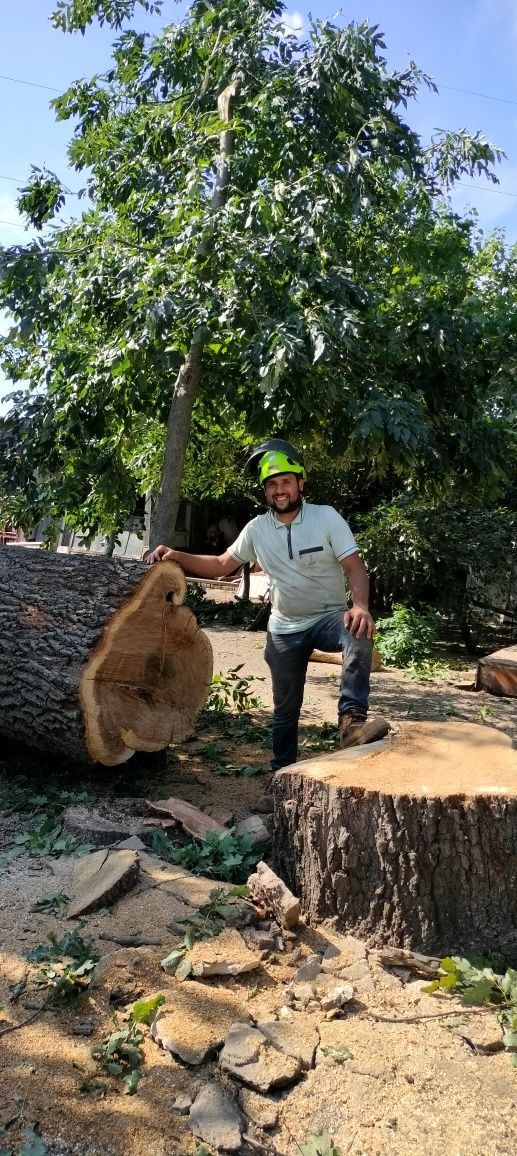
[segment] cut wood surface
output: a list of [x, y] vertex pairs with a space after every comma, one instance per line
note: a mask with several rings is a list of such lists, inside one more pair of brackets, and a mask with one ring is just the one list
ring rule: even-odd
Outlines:
[[228, 829], [215, 819], [203, 812], [198, 808], [181, 799], [172, 797], [165, 800], [148, 801], [147, 804], [151, 813], [168, 817], [180, 823], [184, 830], [196, 838], [204, 840], [209, 831], [222, 835], [228, 834]]
[[476, 690], [485, 690], [495, 695], [507, 697], [517, 697], [517, 645], [498, 650], [481, 659], [478, 664], [476, 675]]
[[122, 559], [58, 554], [6, 545], [0, 548], [0, 731], [8, 738], [83, 761], [115, 765], [125, 762], [136, 751], [157, 751], [188, 734], [205, 699], [212, 675], [212, 646], [188, 609], [180, 605], [187, 589], [182, 569], [166, 561], [149, 568], [138, 562]]
[[286, 767], [274, 777], [275, 815], [274, 866], [290, 888], [301, 898], [302, 910], [312, 922], [336, 916], [342, 927], [375, 943], [445, 954], [457, 950], [498, 951], [517, 961], [517, 754], [507, 736], [487, 726], [453, 721], [442, 723], [404, 723], [395, 737]]
[[115, 850], [101, 849], [83, 859], [76, 871], [73, 885], [74, 893], [67, 914], [67, 918], [74, 918], [107, 907], [135, 885], [140, 869], [138, 856], [133, 850]]

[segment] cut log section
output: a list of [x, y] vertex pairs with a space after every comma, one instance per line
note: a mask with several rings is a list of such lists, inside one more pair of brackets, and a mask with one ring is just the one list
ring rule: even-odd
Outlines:
[[[319, 650], [313, 650], [310, 656], [309, 661], [313, 662], [324, 663], [341, 666], [342, 664], [342, 654], [338, 652], [323, 652]], [[377, 672], [381, 669], [382, 661], [380, 653], [374, 647], [372, 653], [372, 659], [371, 672]]]
[[273, 783], [275, 802], [274, 867], [301, 901], [302, 911], [312, 923], [336, 916], [341, 927], [379, 946], [386, 945], [440, 954], [470, 950], [482, 953], [497, 952], [517, 962], [517, 753], [506, 736], [486, 726], [451, 721], [441, 724], [416, 722], [404, 724], [395, 737], [293, 765], [276, 774]]
[[477, 666], [475, 690], [485, 690], [495, 695], [510, 697], [517, 697], [517, 645], [501, 649], [481, 659]]
[[10, 739], [86, 762], [113, 765], [124, 763], [137, 751], [158, 751], [192, 731], [194, 719], [205, 701], [212, 675], [212, 646], [188, 608], [180, 606], [187, 588], [183, 571], [173, 563], [162, 562], [150, 568], [136, 561], [57, 554], [14, 546], [0, 547], [0, 732]]

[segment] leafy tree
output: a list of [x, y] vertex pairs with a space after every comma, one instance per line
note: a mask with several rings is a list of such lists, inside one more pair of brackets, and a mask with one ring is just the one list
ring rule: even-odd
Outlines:
[[[468, 466], [484, 440], [466, 432], [477, 423], [491, 434], [495, 418], [490, 390], [476, 390], [468, 403], [468, 374], [454, 395], [445, 363], [438, 387], [431, 372], [413, 377], [415, 356], [431, 361], [425, 309], [419, 313], [409, 256], [397, 274], [398, 292], [391, 298], [394, 258], [392, 222], [401, 245], [412, 232], [421, 262], [437, 189], [465, 171], [490, 174], [498, 152], [479, 136], [442, 134], [426, 154], [402, 115], [424, 78], [413, 64], [403, 73], [388, 73], [379, 31], [364, 24], [341, 28], [315, 21], [306, 43], [286, 32], [276, 0], [194, 0], [184, 20], [152, 39], [123, 26], [135, 11], [133, 0], [60, 0], [53, 22], [64, 31], [82, 31], [96, 18], [120, 32], [108, 73], [76, 84], [54, 102], [57, 117], [77, 122], [69, 156], [77, 171], [86, 171], [89, 205], [77, 223], [47, 225], [63, 206], [54, 175], [37, 172], [19, 202], [36, 226], [48, 225], [45, 239], [3, 252], [0, 304], [11, 312], [14, 325], [4, 345], [4, 367], [13, 380], [31, 383], [3, 425], [4, 461], [2, 486], [17, 513], [66, 515], [89, 531], [115, 532], [164, 454], [150, 544], [173, 536], [189, 432], [224, 413], [226, 429], [311, 435], [355, 460], [370, 458], [375, 473], [418, 467], [446, 472], [454, 430]], [[203, 449], [191, 458], [190, 475], [208, 472]], [[451, 218], [459, 265], [461, 227]], [[443, 396], [450, 402], [447, 420], [439, 418]], [[499, 443], [494, 450], [494, 473], [502, 456]]]
[[445, 498], [416, 497], [401, 493], [394, 500], [379, 505], [369, 514], [357, 520], [356, 535], [372, 576], [377, 611], [391, 609], [396, 602], [424, 608], [430, 603], [459, 624], [468, 650], [474, 649], [471, 628], [476, 618], [476, 608], [493, 611], [490, 589], [498, 591], [503, 604], [516, 594], [517, 572], [517, 500], [514, 492], [512, 507], [500, 507], [493, 503], [463, 501], [460, 494], [452, 492]]

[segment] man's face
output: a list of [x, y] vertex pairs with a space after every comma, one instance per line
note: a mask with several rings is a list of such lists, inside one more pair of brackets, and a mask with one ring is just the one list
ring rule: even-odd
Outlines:
[[268, 506], [275, 512], [279, 514], [290, 513], [300, 508], [302, 502], [303, 482], [298, 475], [291, 473], [285, 473], [266, 480], [264, 487], [265, 495]]

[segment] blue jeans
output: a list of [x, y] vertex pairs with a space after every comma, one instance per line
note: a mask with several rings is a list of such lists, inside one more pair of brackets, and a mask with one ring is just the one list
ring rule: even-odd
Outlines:
[[309, 657], [314, 649], [330, 652], [341, 651], [343, 656], [341, 683], [337, 716], [354, 711], [367, 717], [372, 649], [372, 641], [356, 638], [344, 627], [343, 612], [332, 612], [321, 617], [315, 625], [306, 630], [286, 634], [268, 632], [264, 656], [270, 669], [272, 680], [274, 710], [272, 727], [273, 755], [271, 766], [274, 771], [297, 761], [298, 751], [298, 723], [303, 700], [304, 688]]

